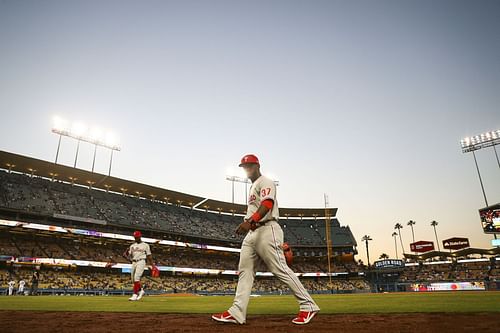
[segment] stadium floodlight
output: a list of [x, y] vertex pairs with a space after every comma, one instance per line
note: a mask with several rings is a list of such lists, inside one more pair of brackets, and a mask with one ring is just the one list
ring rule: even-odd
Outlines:
[[100, 128], [96, 127], [89, 128], [84, 124], [80, 122], [75, 122], [71, 124], [65, 120], [59, 117], [54, 117], [52, 131], [55, 134], [59, 135], [58, 145], [56, 153], [55, 162], [57, 164], [60, 148], [62, 137], [68, 137], [77, 140], [77, 145], [75, 157], [74, 166], [76, 168], [79, 151], [80, 142], [83, 141], [94, 145], [94, 151], [92, 167], [92, 172], [94, 172], [95, 160], [98, 146], [110, 149], [111, 152], [108, 175], [110, 176], [113, 157], [113, 152], [122, 150], [118, 140], [114, 133], [110, 132], [104, 133]]
[[279, 186], [279, 182], [273, 174], [268, 173], [264, 175], [268, 178], [270, 178], [274, 182], [276, 186]]
[[234, 205], [234, 188], [235, 182], [244, 183], [245, 185], [245, 199], [247, 204], [248, 202], [248, 184], [252, 184], [251, 183], [250, 179], [243, 177], [236, 176], [232, 175], [227, 175], [225, 179], [232, 182], [232, 202]]
[[67, 124], [65, 120], [61, 118], [56, 116], [53, 121], [54, 121], [53, 128], [61, 131], [67, 128]]
[[109, 147], [118, 147], [117, 141], [118, 143], [118, 141], [116, 137], [113, 132], [107, 132], [105, 138], [105, 144]]
[[80, 122], [77, 122], [73, 123], [71, 128], [71, 132], [75, 137], [79, 138], [83, 138], [84, 136], [87, 132], [87, 126], [84, 124]]
[[60, 118], [56, 117], [54, 120], [54, 124], [52, 128], [52, 132], [61, 136], [64, 136], [79, 140], [107, 148], [113, 150], [120, 151], [121, 149], [116, 136], [112, 132], [108, 132], [104, 136], [99, 128], [91, 128], [90, 131], [85, 124], [77, 122], [72, 124], [71, 126], [68, 126], [68, 123], [64, 121]]
[[89, 131], [89, 138], [94, 141], [98, 141], [102, 139], [103, 134], [101, 129], [98, 127], [92, 127]]
[[[245, 202], [247, 205], [248, 201], [248, 184], [251, 184], [251, 180], [249, 179], [245, 176], [240, 176], [234, 175], [234, 172], [232, 168], [228, 168], [227, 171], [226, 180], [231, 181], [232, 183], [232, 202], [234, 205], [234, 190], [235, 182], [242, 183], [246, 184], [245, 185]], [[279, 186], [279, 181], [277, 180], [273, 180], [276, 186]], [[273, 179], [273, 178], [268, 175], [267, 177]], [[240, 174], [244, 174], [241, 171]]]
[[485, 148], [492, 147], [495, 153], [496, 158], [498, 167], [500, 168], [500, 160], [498, 156], [498, 153], [495, 146], [500, 144], [500, 130], [495, 130], [497, 131], [493, 131], [482, 133], [483, 134], [467, 137], [460, 141], [463, 154], [464, 153], [473, 152], [480, 149]]
[[500, 144], [500, 130], [495, 130], [497, 131], [493, 131], [482, 133], [483, 134], [467, 137], [460, 141], [463, 153], [465, 153], [484, 148], [489, 147], [493, 147], [496, 145]]
[[467, 153], [472, 152], [481, 187], [486, 206], [488, 206], [488, 203], [482, 179], [476, 158], [475, 151], [484, 148], [492, 147], [494, 151], [499, 169], [500, 167], [500, 162], [497, 151], [495, 146], [500, 144], [500, 130], [493, 131], [487, 132], [478, 135], [466, 137], [460, 141], [461, 147], [463, 153]]

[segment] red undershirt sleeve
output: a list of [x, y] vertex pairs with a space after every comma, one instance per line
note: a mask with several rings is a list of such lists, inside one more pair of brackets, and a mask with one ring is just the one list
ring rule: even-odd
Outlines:
[[269, 209], [267, 210], [271, 210], [274, 204], [273, 200], [269, 199], [265, 199], [267, 200], [264, 200], [261, 204], [267, 208]]

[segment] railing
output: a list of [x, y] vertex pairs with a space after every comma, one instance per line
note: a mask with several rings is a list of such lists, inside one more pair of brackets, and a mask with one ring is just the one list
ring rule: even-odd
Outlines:
[[[132, 294], [132, 290], [98, 289], [67, 289], [61, 288], [51, 289], [45, 288], [43, 289], [38, 289], [38, 295], [67, 296], [128, 296]], [[146, 294], [149, 295], [182, 294], [192, 294], [206, 296], [230, 296], [236, 293], [232, 290], [206, 291], [195, 290], [179, 291], [179, 292], [156, 290], [146, 290]], [[343, 294], [366, 293], [372, 292], [369, 290], [319, 290], [313, 291], [309, 290], [310, 294]], [[256, 291], [251, 294], [260, 295], [291, 295], [291, 291], [275, 291], [271, 292], [267, 291]], [[8, 290], [7, 288], [0, 288], [0, 295], [6, 295]], [[25, 290], [25, 294], [28, 294], [29, 289]]]

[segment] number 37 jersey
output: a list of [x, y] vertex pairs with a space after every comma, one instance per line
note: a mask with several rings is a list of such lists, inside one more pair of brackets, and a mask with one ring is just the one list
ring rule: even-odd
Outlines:
[[258, 209], [264, 200], [269, 199], [273, 201], [274, 203], [272, 208], [266, 215], [262, 217], [261, 221], [276, 220], [276, 222], [279, 218], [279, 214], [278, 203], [276, 197], [276, 184], [270, 179], [264, 176], [260, 176], [251, 186], [248, 200], [248, 206], [246, 216], [246, 218], [250, 218]]

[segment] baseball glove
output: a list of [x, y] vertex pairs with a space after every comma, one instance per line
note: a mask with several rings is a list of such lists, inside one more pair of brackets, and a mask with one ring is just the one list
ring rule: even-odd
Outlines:
[[160, 271], [156, 265], [153, 265], [151, 269], [151, 276], [155, 278], [159, 277], [160, 275]]
[[289, 266], [292, 264], [293, 260], [293, 253], [291, 248], [288, 243], [286, 243], [286, 242], [282, 244], [282, 250], [283, 248], [285, 258], [288, 266]]

